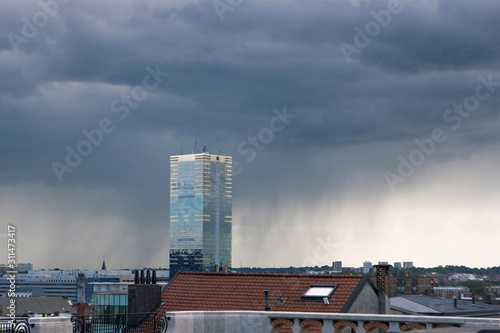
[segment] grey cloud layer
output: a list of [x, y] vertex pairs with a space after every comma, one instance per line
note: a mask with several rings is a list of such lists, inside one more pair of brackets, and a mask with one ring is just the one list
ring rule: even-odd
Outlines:
[[[0, 5], [0, 185], [15, 186], [28, 183], [96, 189], [109, 187], [122, 190], [129, 226], [140, 221], [157, 227], [168, 210], [168, 155], [191, 151], [192, 139], [197, 138], [214, 151], [221, 149], [241, 163], [244, 171], [235, 182], [235, 198], [239, 200], [279, 202], [275, 195], [296, 196], [300, 193], [313, 200], [335, 185], [338, 193], [346, 189], [349, 175], [365, 173], [370, 188], [387, 190], [382, 174], [385, 169], [397, 167], [398, 155], [412, 152], [414, 139], [428, 137], [434, 128], [443, 127], [452, 139], [429, 159], [437, 163], [468, 158], [476, 151], [493, 151], [498, 148], [500, 87], [455, 131], [443, 119], [444, 111], [473, 93], [480, 76], [493, 75], [495, 82], [500, 82], [500, 4], [496, 1], [401, 1], [402, 9], [348, 64], [339, 46], [343, 42], [354, 45], [355, 27], [362, 29], [374, 19], [370, 11], [379, 12], [387, 8], [387, 1], [346, 2], [334, 1], [245, 1], [220, 20], [210, 0], [171, 4], [150, 0], [97, 2], [73, 0], [59, 7], [59, 12], [16, 52], [6, 36], [10, 32], [20, 34], [25, 18], [29, 19], [42, 8], [34, 1], [8, 1]], [[60, 185], [51, 167], [53, 161], [64, 162], [67, 146], [75, 147], [83, 137], [82, 130], [96, 128], [103, 117], [111, 119], [116, 128]], [[268, 125], [273, 109], [285, 107], [297, 117], [251, 162], [238, 151], [238, 144]], [[111, 104], [143, 81], [147, 66], [157, 66], [170, 75], [122, 121], [111, 110]], [[327, 151], [333, 154], [315, 160], [314, 156]], [[337, 155], [343, 158], [342, 163], [331, 157]], [[303, 170], [316, 170], [311, 175]], [[263, 182], [255, 185], [255, 177]]]

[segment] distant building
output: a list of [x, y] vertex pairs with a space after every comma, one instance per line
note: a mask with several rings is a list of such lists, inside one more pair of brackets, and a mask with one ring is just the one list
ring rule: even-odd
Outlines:
[[120, 314], [128, 312], [128, 285], [133, 284], [129, 282], [93, 282], [92, 285], [93, 289], [92, 296], [92, 314], [99, 315]]
[[232, 246], [232, 158], [228, 156], [209, 154], [205, 147], [202, 153], [170, 156], [170, 268], [171, 276], [180, 271], [213, 271], [215, 266], [231, 269]]
[[[15, 310], [17, 316], [32, 316], [38, 314], [44, 314], [48, 315], [58, 313], [75, 313], [70, 303], [65, 299], [61, 297], [22, 297], [15, 300]], [[0, 309], [3, 309], [4, 315], [7, 313], [7, 309], [10, 304], [10, 298], [0, 298]]]
[[414, 267], [413, 264], [413, 262], [409, 261], [407, 262], [403, 262], [403, 269], [410, 269]]
[[341, 273], [342, 271], [342, 261], [334, 261], [333, 263], [332, 261], [332, 266], [334, 274], [335, 273]]
[[389, 265], [387, 261], [380, 261], [379, 260], [378, 265]]
[[399, 269], [398, 270], [402, 268], [402, 266], [401, 262], [394, 262], [394, 265], [393, 265], [395, 269]]
[[484, 293], [483, 291], [484, 299], [484, 300], [490, 303], [495, 304], [500, 304], [500, 286], [489, 286], [487, 287], [486, 287]]
[[[30, 270], [28, 274], [19, 274], [16, 279], [16, 289], [23, 292], [25, 297], [32, 296], [62, 297], [76, 303], [77, 299], [77, 273], [85, 273], [85, 302], [91, 303], [93, 290], [92, 285], [93, 282], [132, 282], [134, 274], [132, 270], [108, 270], [104, 271], [70, 270]], [[7, 293], [11, 282], [5, 278], [0, 278], [0, 295]], [[157, 270], [156, 275], [158, 281], [168, 281], [169, 275], [168, 270]]]
[[482, 282], [482, 279], [479, 279], [474, 276], [476, 275], [470, 274], [466, 274], [460, 273], [462, 274], [454, 274], [450, 276], [449, 275], [449, 280], [452, 281], [464, 281], [481, 280]]
[[457, 297], [462, 294], [471, 292], [469, 291], [471, 290], [467, 287], [461, 286], [440, 286], [436, 287], [433, 287], [433, 293], [435, 297], [441, 297], [450, 298]]
[[[20, 273], [16, 279], [16, 289], [22, 289], [27, 296], [30, 293], [34, 294], [35, 292], [43, 294], [50, 297], [62, 297], [76, 302], [76, 280], [75, 276], [50, 277], [26, 277]], [[8, 292], [10, 285], [10, 281], [5, 278], [0, 278], [0, 294], [5, 294]]]
[[10, 269], [8, 265], [0, 264], [0, 278], [4, 276], [4, 275], [8, 273], [6, 272], [11, 270]]
[[427, 296], [420, 296], [414, 295], [412, 296], [408, 296], [394, 297], [390, 299], [391, 309], [392, 314], [405, 315], [445, 316], [472, 317], [500, 317], [500, 306], [487, 304], [482, 304], [469, 301], [464, 301], [453, 299], [438, 298]]
[[402, 269], [397, 271], [397, 276], [391, 276], [391, 296], [408, 295], [414, 294], [415, 295], [431, 295], [432, 289], [431, 283], [432, 277], [428, 276], [418, 275], [414, 274], [409, 270]]
[[[134, 275], [102, 275], [101, 276], [97, 275], [90, 275], [85, 277], [85, 302], [88, 303], [93, 302], [93, 293], [95, 289], [93, 285], [97, 283], [124, 283], [124, 284], [133, 282], [134, 278]], [[125, 286], [123, 291], [128, 291]]]
[[500, 286], [489, 286], [485, 288], [485, 290], [486, 292], [491, 293], [495, 295], [500, 296]]
[[[161, 303], [161, 289], [166, 286], [167, 282], [158, 283], [150, 273], [155, 274], [149, 270], [141, 272], [144, 278], [136, 280], [123, 279], [119, 282], [98, 282], [92, 283], [93, 288], [92, 299], [92, 315], [107, 315], [131, 313], [142, 313], [151, 312], [157, 309]], [[109, 331], [115, 331], [109, 328]]]
[[373, 268], [372, 262], [368, 261], [365, 261], [363, 264], [363, 274], [367, 274], [371, 272], [372, 266]]
[[20, 273], [25, 272], [29, 272], [27, 271], [33, 270], [33, 265], [30, 263], [18, 263], [18, 270]]

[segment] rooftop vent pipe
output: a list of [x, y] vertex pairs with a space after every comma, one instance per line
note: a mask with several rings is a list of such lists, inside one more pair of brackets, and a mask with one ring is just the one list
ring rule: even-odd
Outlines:
[[269, 302], [269, 292], [268, 290], [264, 290], [265, 298], [265, 311], [270, 311]]

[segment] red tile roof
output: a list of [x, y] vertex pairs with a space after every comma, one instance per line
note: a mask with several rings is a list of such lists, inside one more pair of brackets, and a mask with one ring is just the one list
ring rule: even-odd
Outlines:
[[[323, 275], [266, 274], [218, 273], [200, 272], [180, 272], [170, 283], [164, 291], [162, 297], [163, 304], [159, 310], [168, 312], [179, 311], [229, 311], [233, 310], [250, 311], [265, 311], [265, 301], [264, 290], [269, 290], [269, 301], [271, 311], [297, 312], [321, 312], [336, 313], [341, 312], [351, 296], [356, 297], [357, 292], [369, 281], [361, 276]], [[301, 300], [302, 296], [308, 289], [311, 284], [338, 284], [327, 305], [322, 301], [307, 301]], [[281, 297], [285, 300], [285, 304], [277, 304]]]

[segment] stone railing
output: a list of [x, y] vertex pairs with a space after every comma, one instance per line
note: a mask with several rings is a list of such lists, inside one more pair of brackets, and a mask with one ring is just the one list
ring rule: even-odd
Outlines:
[[[491, 330], [500, 331], [500, 318], [443, 317], [439, 316], [415, 316], [393, 315], [307, 313], [277, 312], [221, 311], [193, 311], [191, 312], [168, 312], [164, 314], [167, 320], [161, 331], [168, 333], [273, 333], [283, 332], [304, 333], [310, 332], [339, 333], [345, 328], [352, 328], [356, 333], [374, 332], [378, 328], [386, 332], [405, 332], [413, 329], [422, 330], [430, 330], [440, 328], [439, 332], [452, 332], [459, 328], [466, 328], [468, 332], [479, 332], [483, 330]], [[29, 317], [30, 331], [22, 331], [18, 333], [28, 332], [33, 333], [74, 333], [70, 317]], [[149, 333], [149, 329], [140, 329], [139, 332]], [[448, 327], [447, 331], [441, 329]]]
[[458, 328], [480, 329], [500, 329], [500, 319], [492, 319], [460, 317], [415, 316], [393, 315], [348, 314], [304, 313], [280, 312], [264, 312], [230, 311], [218, 312], [207, 311], [205, 312], [178, 312], [166, 313], [169, 319], [167, 333], [193, 333], [246, 332], [271, 333], [282, 332], [305, 333], [310, 330], [315, 332], [334, 333], [341, 332], [345, 328], [351, 327], [356, 333], [372, 332], [379, 328], [386, 332], [405, 332], [413, 329], [424, 330], [449, 327], [451, 333]]
[[28, 317], [16, 318], [14, 324], [10, 324], [13, 322], [7, 317], [0, 317], [0, 332], [27, 333], [69, 333], [73, 331], [69, 316], [59, 316], [57, 317]]

